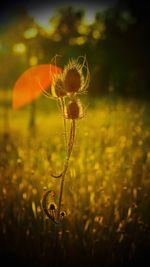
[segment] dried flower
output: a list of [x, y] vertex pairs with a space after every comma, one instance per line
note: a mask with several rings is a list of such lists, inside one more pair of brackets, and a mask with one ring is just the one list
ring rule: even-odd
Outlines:
[[65, 211], [61, 211], [60, 214], [60, 215], [63, 219], [66, 215], [66, 212]]
[[52, 83], [51, 90], [52, 96], [60, 98], [62, 98], [67, 95], [72, 97], [76, 94], [82, 93], [86, 92], [86, 90], [89, 84], [90, 78], [90, 76], [87, 61], [85, 57], [78, 57], [78, 59], [71, 59], [67, 65], [64, 68], [63, 72], [52, 76]]
[[73, 119], [71, 120], [78, 119], [79, 119], [83, 117], [83, 109], [81, 103], [79, 99], [72, 99], [67, 105], [65, 113], [65, 117], [68, 119]]
[[[68, 94], [72, 94], [85, 92], [89, 84], [90, 77], [89, 72], [88, 65], [85, 57], [80, 57], [77, 60], [73, 59], [69, 61], [69, 62], [65, 67], [62, 76], [63, 76], [64, 86], [65, 89]], [[78, 61], [82, 58], [83, 58], [83, 60], [82, 64]], [[84, 74], [83, 68], [84, 69], [86, 70]]]
[[[66, 150], [66, 156], [62, 172], [57, 175], [51, 174], [52, 177], [61, 179], [60, 188], [59, 198], [58, 203], [58, 208], [53, 201], [49, 206], [47, 202], [48, 196], [52, 196], [53, 192], [55, 197], [55, 191], [49, 190], [45, 193], [43, 197], [42, 204], [44, 210], [47, 216], [56, 224], [61, 222], [66, 215], [66, 211], [61, 211], [62, 196], [63, 194], [64, 182], [69, 163], [70, 158], [72, 151], [75, 138], [76, 124], [75, 120], [83, 117], [83, 108], [81, 103], [79, 99], [76, 95], [86, 92], [86, 90], [89, 84], [90, 76], [87, 61], [85, 57], [78, 57], [77, 61], [74, 59], [70, 60], [68, 64], [64, 67], [64, 71], [60, 74], [60, 73], [52, 77], [52, 85], [51, 90], [52, 96], [56, 97], [60, 106], [63, 117], [64, 125], [65, 144]], [[70, 130], [68, 135], [67, 131], [67, 126], [66, 119], [70, 119]], [[50, 97], [46, 92], [45, 95]]]
[[57, 210], [55, 209], [57, 208], [55, 203], [50, 203], [49, 208], [50, 212], [51, 211]]
[[70, 67], [72, 68], [67, 69], [65, 74], [64, 75], [64, 85], [67, 92], [70, 93], [78, 92], [80, 90], [81, 84], [81, 78], [82, 80], [81, 71], [80, 73], [76, 67], [75, 69], [75, 66]]
[[53, 80], [53, 81], [51, 89], [52, 96], [57, 97], [62, 97], [66, 96], [67, 92], [66, 92], [64, 87], [64, 83], [62, 79], [62, 75], [60, 75], [56, 76]]

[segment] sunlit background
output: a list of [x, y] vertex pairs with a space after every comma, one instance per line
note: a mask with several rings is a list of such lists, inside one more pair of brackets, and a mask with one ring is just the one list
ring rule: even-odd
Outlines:
[[[74, 266], [120, 266], [144, 266], [145, 260], [149, 261], [150, 238], [149, 228], [150, 224], [150, 118], [150, 85], [149, 64], [150, 60], [149, 21], [149, 12], [146, 1], [125, 0], [93, 1], [67, 1], [18, 1], [1, 3], [0, 16], [0, 249], [0, 258], [19, 266]], [[15, 84], [24, 71], [40, 64], [50, 64], [57, 54], [56, 64], [63, 69], [70, 59], [86, 56], [90, 73], [90, 82], [87, 93], [79, 96], [83, 106], [83, 118], [77, 120], [77, 126], [74, 145], [66, 178], [63, 195], [62, 209], [67, 215], [62, 224], [56, 226], [45, 216], [41, 204], [43, 193], [47, 188], [56, 191], [56, 203], [58, 199], [60, 183], [59, 179], [51, 178], [51, 172], [60, 173], [65, 159], [65, 149], [63, 121], [57, 100], [47, 98], [42, 93], [30, 103], [13, 110], [13, 96]], [[69, 119], [66, 126], [69, 132]], [[21, 92], [21, 98], [26, 97]]]

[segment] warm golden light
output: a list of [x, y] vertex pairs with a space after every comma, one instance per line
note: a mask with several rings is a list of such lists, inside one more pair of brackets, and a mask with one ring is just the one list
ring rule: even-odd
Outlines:
[[93, 33], [93, 38], [95, 39], [99, 39], [101, 35], [99, 31], [98, 30], [94, 30]]
[[38, 31], [37, 28], [31, 28], [27, 29], [24, 33], [24, 37], [27, 39], [33, 38], [37, 35]]
[[86, 41], [86, 38], [82, 36], [75, 38], [70, 38], [69, 43], [71, 45], [75, 45], [75, 44], [79, 45], [83, 45]]
[[90, 29], [86, 26], [88, 25], [82, 24], [81, 23], [78, 27], [78, 32], [81, 34], [88, 34], [89, 30]]
[[37, 56], [33, 56], [29, 58], [29, 62], [30, 66], [33, 66], [38, 64], [38, 57]]
[[13, 51], [14, 53], [21, 54], [26, 52], [26, 47], [24, 43], [16, 43], [13, 47]]

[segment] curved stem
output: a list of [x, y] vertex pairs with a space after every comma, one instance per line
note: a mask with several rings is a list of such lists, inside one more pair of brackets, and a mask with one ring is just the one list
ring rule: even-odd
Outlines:
[[59, 222], [55, 220], [55, 218], [54, 214], [50, 214], [50, 213], [47, 207], [47, 199], [50, 194], [51, 194], [52, 190], [48, 190], [48, 192], [47, 190], [43, 196], [42, 202], [42, 206], [45, 213], [48, 217], [49, 218], [56, 224], [60, 223]]
[[53, 177], [58, 178], [58, 177], [61, 178], [60, 189], [58, 204], [58, 206], [57, 213], [55, 213], [51, 214], [47, 206], [47, 200], [49, 195], [51, 194], [52, 190], [49, 190], [44, 194], [42, 202], [43, 209], [46, 214], [55, 224], [59, 224], [61, 222], [60, 217], [60, 212], [62, 199], [64, 184], [65, 176], [69, 165], [69, 161], [73, 147], [75, 135], [75, 120], [72, 120], [71, 123], [70, 130], [69, 139], [66, 150], [67, 153], [62, 173], [60, 175], [56, 176], [53, 175]]
[[75, 134], [75, 120], [73, 120], [71, 121], [70, 136], [67, 148], [67, 154], [66, 159], [64, 165], [64, 167], [61, 178], [60, 191], [58, 205], [58, 210], [57, 219], [59, 222], [60, 212], [61, 205], [62, 199], [63, 191], [65, 176], [68, 168], [69, 162], [69, 161], [71, 154], [74, 142]]

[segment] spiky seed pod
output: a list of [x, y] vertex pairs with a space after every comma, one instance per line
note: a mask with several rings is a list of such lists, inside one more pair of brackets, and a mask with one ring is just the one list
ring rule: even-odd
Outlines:
[[61, 211], [60, 214], [61, 217], [65, 217], [66, 216], [66, 212], [65, 211]]
[[70, 101], [67, 106], [66, 113], [66, 118], [69, 119], [79, 119], [82, 115], [82, 106], [80, 101], [75, 99], [74, 99]]
[[71, 68], [67, 70], [65, 75], [64, 76], [64, 86], [67, 92], [70, 93], [75, 93], [79, 91], [81, 86], [81, 75], [79, 71], [74, 67]]
[[49, 208], [49, 210], [53, 211], [56, 210], [56, 207], [55, 203], [50, 203]]
[[64, 67], [64, 72], [63, 70], [62, 76], [64, 84], [64, 87], [67, 93], [67, 94], [72, 96], [76, 94], [78, 94], [85, 93], [87, 88], [89, 84], [90, 79], [90, 75], [87, 61], [85, 56], [81, 56], [76, 59], [71, 59], [68, 64]]
[[66, 96], [67, 93], [64, 88], [64, 84], [62, 79], [60, 78], [62, 77], [58, 77], [55, 79], [54, 80], [52, 84], [51, 91], [53, 96], [58, 97], [62, 97]]

